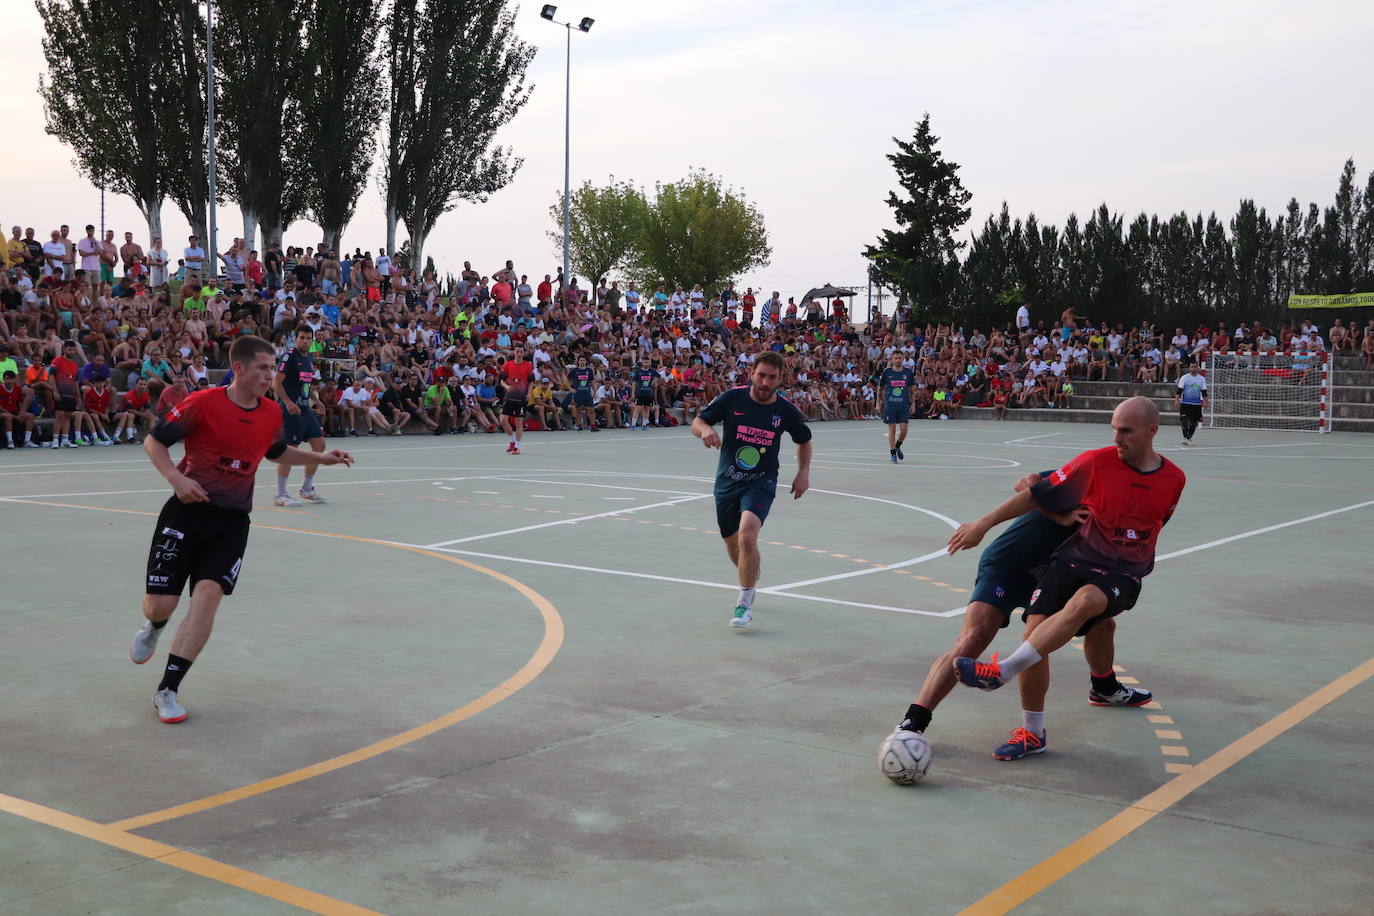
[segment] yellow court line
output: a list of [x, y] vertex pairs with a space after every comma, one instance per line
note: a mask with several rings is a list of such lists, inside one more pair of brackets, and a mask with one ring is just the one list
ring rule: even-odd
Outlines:
[[1084, 836], [959, 912], [956, 916], [1002, 916], [1072, 872], [1246, 757], [1313, 715], [1374, 675], [1374, 657], [1349, 672], [1177, 776]]
[[87, 838], [157, 862], [325, 916], [381, 916], [377, 912], [164, 844], [12, 796], [0, 794], [0, 810], [33, 822]]
[[[131, 830], [231, 803], [299, 782], [366, 760], [423, 738], [471, 717], [493, 706], [527, 686], [545, 670], [561, 648], [565, 631], [564, 623], [555, 606], [546, 598], [523, 583], [505, 574], [452, 555], [382, 540], [345, 534], [254, 523], [255, 528], [339, 539], [403, 550], [458, 565], [494, 578], [519, 592], [539, 610], [544, 624], [544, 636], [532, 656], [515, 674], [473, 701], [437, 719], [348, 753], [248, 785], [183, 804], [114, 822], [107, 826], [118, 830]], [[145, 515], [156, 515], [146, 511], [29, 500], [12, 500], [50, 506]]]

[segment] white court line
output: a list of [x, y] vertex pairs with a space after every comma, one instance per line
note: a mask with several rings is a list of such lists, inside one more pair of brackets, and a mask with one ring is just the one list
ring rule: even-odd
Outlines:
[[[734, 591], [738, 589], [738, 585], [637, 572], [628, 570], [602, 568], [521, 557], [447, 548], [431, 548], [441, 552], [486, 559], [573, 570], [615, 576], [637, 578]], [[779, 594], [778, 596], [871, 609], [942, 618], [948, 618], [966, 612], [963, 606], [947, 611], [939, 612], [849, 601], [848, 600], [798, 594]], [[403, 544], [399, 542], [390, 542], [399, 546], [416, 547], [423, 545]]]
[[[602, 568], [516, 556], [502, 555], [442, 547], [429, 547], [438, 552], [540, 566], [550, 567], [608, 575], [647, 579], [666, 582], [737, 591], [739, 586], [731, 584], [637, 572], [629, 570]], [[421, 547], [425, 545], [406, 544], [399, 542], [388, 542], [398, 546]]]
[[758, 591], [773, 594], [779, 594], [783, 591], [821, 583], [869, 575], [874, 573], [903, 568], [921, 563], [947, 555], [947, 548], [941, 548], [927, 554], [899, 562], [878, 567], [873, 567], [793, 582], [771, 587], [758, 589]]
[[1244, 532], [1168, 553], [1157, 557], [1157, 561], [1171, 559], [1258, 535], [1356, 510], [1374, 505], [1374, 499], [1324, 512]]
[[438, 549], [452, 545], [535, 530], [565, 525], [571, 525], [600, 518], [632, 513], [655, 508], [666, 507], [706, 498], [710, 494], [699, 494], [662, 502], [608, 511], [603, 513], [582, 516], [500, 531], [486, 533], [424, 545], [412, 545], [432, 549]]
[[777, 597], [795, 598], [819, 602], [839, 604], [849, 606], [888, 611], [909, 614], [945, 618], [949, 618], [966, 613], [966, 607], [962, 606], [946, 611], [938, 612], [859, 602], [810, 595], [779, 592], [766, 589], [761, 589]]
[[475, 491], [471, 491], [476, 494], [487, 495], [500, 495], [499, 491], [473, 490]]
[[[6, 496], [0, 496], [0, 501], [15, 499], [15, 500], [114, 495], [131, 495], [153, 493], [163, 493], [170, 496], [172, 491], [168, 485], [159, 488], [110, 491], [98, 491], [34, 494], [13, 494]], [[389, 479], [347, 480], [331, 476], [326, 487], [347, 486], [360, 486], [390, 483], [435, 482], [435, 475], [419, 478]], [[275, 489], [275, 483], [255, 484], [254, 489]], [[441, 478], [448, 482], [467, 480], [466, 476]]]
[[553, 499], [565, 499], [566, 497], [558, 495], [530, 494], [530, 498]]
[[1038, 439], [1048, 438], [1063, 435], [1062, 431], [1040, 435], [1028, 436], [1010, 440], [1004, 440], [1002, 444], [1007, 445], [1015, 445]]
[[600, 497], [604, 501], [632, 501], [636, 499], [636, 497]]
[[[594, 488], [688, 496], [701, 496], [710, 494], [701, 494], [690, 491], [621, 486], [574, 481], [563, 481], [543, 480], [531, 477], [488, 476], [482, 479], [557, 486], [580, 486]], [[563, 473], [556, 470], [552, 471], [532, 469], [528, 473], [538, 474]], [[600, 471], [595, 473], [601, 476], [617, 476], [617, 472], [610, 472]]]

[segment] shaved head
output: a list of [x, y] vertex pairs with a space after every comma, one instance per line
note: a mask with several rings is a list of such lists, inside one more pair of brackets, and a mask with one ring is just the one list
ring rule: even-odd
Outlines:
[[1152, 471], [1160, 464], [1153, 450], [1153, 440], [1158, 430], [1160, 414], [1157, 406], [1151, 399], [1141, 396], [1135, 396], [1122, 401], [1113, 411], [1112, 422], [1114, 443], [1122, 460], [1142, 471]]
[[1114, 412], [1114, 417], [1119, 416], [1133, 426], [1149, 427], [1158, 425], [1160, 414], [1158, 407], [1151, 399], [1143, 396], [1135, 396], [1125, 400], [1118, 405]]

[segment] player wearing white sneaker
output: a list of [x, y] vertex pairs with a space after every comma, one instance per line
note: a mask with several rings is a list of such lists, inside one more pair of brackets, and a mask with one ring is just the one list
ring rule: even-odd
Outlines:
[[[294, 447], [305, 441], [314, 452], [325, 452], [326, 444], [318, 420], [310, 404], [310, 387], [316, 379], [311, 352], [315, 334], [308, 325], [300, 324], [293, 339], [295, 346], [281, 358], [272, 385], [281, 409], [286, 444]], [[287, 495], [287, 480], [289, 476], [289, 466], [278, 465], [275, 506], [301, 505]], [[305, 465], [303, 482], [300, 492], [303, 497], [314, 502], [322, 502], [314, 488], [314, 478], [319, 462]]]
[[[203, 389], [190, 395], [169, 412], [144, 442], [145, 453], [175, 491], [158, 516], [148, 558], [143, 612], [146, 622], [135, 636], [129, 657], [140, 665], [153, 655], [159, 633], [176, 609], [189, 580], [191, 591], [189, 611], [175, 633], [163, 676], [153, 700], [160, 719], [168, 724], [183, 721], [187, 715], [176, 696], [185, 675], [208, 641], [221, 598], [232, 593], [240, 573], [248, 535], [256, 469], [264, 457], [288, 466], [314, 463], [352, 465], [352, 457], [339, 449], [321, 454], [285, 445], [280, 409], [264, 396], [274, 380], [274, 348], [262, 338], [247, 336], [235, 341], [229, 354], [235, 380], [226, 388]], [[185, 457], [174, 465], [168, 448], [184, 440]]]

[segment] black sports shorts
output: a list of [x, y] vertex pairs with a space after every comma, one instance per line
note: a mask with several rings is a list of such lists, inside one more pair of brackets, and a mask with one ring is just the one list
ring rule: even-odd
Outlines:
[[250, 525], [249, 514], [219, 507], [209, 503], [183, 503], [174, 495], [164, 506], [157, 520], [148, 557], [146, 593], [154, 595], [181, 595], [189, 578], [192, 586], [205, 579], [217, 582], [226, 596], [232, 593], [240, 572]]
[[527, 414], [527, 402], [523, 400], [506, 400], [501, 409], [502, 415], [514, 418], [524, 418]]
[[654, 404], [654, 397], [652, 393], [638, 392], [635, 397], [635, 404], [642, 407], [651, 406]]
[[1133, 607], [1138, 599], [1141, 589], [1141, 581], [1128, 575], [1116, 574], [1055, 558], [1040, 578], [1023, 615], [1023, 620], [1032, 615], [1052, 616], [1064, 607], [1081, 586], [1094, 585], [1107, 597], [1107, 606], [1104, 612], [1084, 622], [1076, 635], [1083, 636], [1100, 621], [1112, 618]]

